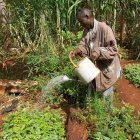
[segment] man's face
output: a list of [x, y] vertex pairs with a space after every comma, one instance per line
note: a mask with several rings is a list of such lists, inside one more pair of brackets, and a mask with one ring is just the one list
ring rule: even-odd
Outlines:
[[86, 16], [82, 16], [78, 18], [78, 20], [80, 23], [82, 27], [89, 29], [92, 27], [92, 23], [93, 21], [91, 17]]

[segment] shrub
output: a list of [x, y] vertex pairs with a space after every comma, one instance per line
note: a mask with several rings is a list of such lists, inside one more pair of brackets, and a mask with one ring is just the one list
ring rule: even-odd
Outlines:
[[6, 118], [2, 127], [4, 136], [3, 138], [5, 139], [12, 140], [24, 140], [22, 139], [29, 140], [65, 140], [65, 132], [64, 127], [62, 123], [62, 118], [58, 112], [54, 111], [49, 112], [49, 111], [47, 108], [45, 111], [41, 112], [36, 111], [32, 112], [29, 112], [29, 110], [14, 112], [16, 113], [11, 114]]
[[74, 49], [75, 49], [75, 46], [73, 46], [68, 48], [67, 48], [62, 54], [60, 58], [61, 64], [60, 63], [61, 67], [61, 68], [59, 73], [63, 75], [67, 75], [70, 78], [74, 80], [67, 82], [60, 86], [59, 85], [58, 91], [63, 94], [64, 94], [65, 97], [70, 97], [67, 99], [74, 102], [72, 103], [80, 103], [80, 104], [84, 102], [83, 100], [86, 95], [87, 91], [87, 85], [83, 85], [77, 78], [74, 72], [74, 68], [70, 61], [68, 57], [69, 52]]
[[[77, 34], [73, 34], [72, 32], [68, 31], [62, 31], [61, 34], [63, 37], [66, 44], [65, 48], [61, 48], [60, 50], [58, 45], [56, 48], [58, 48], [57, 55], [55, 55], [52, 53], [45, 53], [45, 49], [43, 52], [39, 50], [38, 52], [34, 53], [29, 53], [25, 58], [25, 62], [28, 68], [28, 76], [31, 80], [35, 75], [40, 75], [48, 77], [50, 80], [50, 78], [54, 78], [56, 76], [63, 75], [67, 75], [68, 77], [73, 79], [73, 77], [75, 77], [74, 71], [73, 70], [74, 68], [71, 63], [68, 56], [69, 56], [69, 52], [77, 47], [78, 46], [75, 46], [80, 40], [82, 36], [82, 32], [78, 32]], [[86, 91], [86, 86], [82, 86], [84, 85], [79, 82], [80, 81], [74, 80], [73, 81], [65, 83], [62, 85], [58, 86], [57, 90], [59, 93], [56, 92], [48, 94], [47, 95], [49, 100], [51, 100], [46, 102], [52, 103], [56, 103], [56, 101], [60, 95], [61, 96], [63, 94], [65, 95], [73, 98], [74, 102], [77, 100], [79, 102], [84, 95], [85, 97]], [[70, 45], [68, 46], [67, 42], [68, 42], [71, 41]]]
[[130, 64], [126, 65], [124, 73], [126, 78], [132, 82], [135, 86], [140, 88], [140, 64]]
[[41, 54], [37, 53], [39, 54], [30, 54], [25, 58], [25, 62], [28, 68], [28, 77], [30, 77], [30, 78], [35, 74], [39, 74], [48, 76], [52, 76], [52, 75], [56, 74], [59, 69], [59, 67], [60, 61], [58, 56], [51, 55]]
[[[27, 64], [28, 70], [28, 75], [30, 79], [34, 79], [35, 75], [41, 75], [49, 78], [46, 79], [50, 79], [60, 75], [67, 75], [68, 77], [73, 79], [74, 76], [75, 78], [74, 70], [73, 70], [74, 68], [70, 61], [68, 56], [70, 51], [76, 48], [75, 46], [69, 46], [62, 51], [61, 54], [57, 55], [58, 56], [49, 54], [46, 57], [45, 54], [36, 53], [36, 55], [34, 54], [28, 54], [28, 55], [25, 59], [25, 63]], [[56, 86], [57, 91], [55, 93], [55, 91], [51, 93], [47, 94], [48, 98], [47, 102], [50, 103], [56, 103], [56, 100], [57, 102], [59, 97], [61, 98], [62, 93], [63, 94], [67, 96], [71, 96], [73, 98], [74, 102], [77, 100], [81, 100], [82, 97], [85, 96], [86, 92], [86, 86], [85, 86], [80, 82], [76, 80], [74, 80], [64, 83], [64, 84], [57, 87]], [[44, 84], [43, 87], [45, 86]]]
[[83, 31], [80, 31], [76, 33], [75, 34], [67, 30], [68, 31], [64, 31], [62, 30], [60, 34], [62, 36], [64, 40], [64, 44], [65, 44], [69, 45], [67, 44], [72, 45], [77, 45], [78, 42], [79, 44], [79, 42], [82, 37]]
[[62, 75], [66, 73], [66, 74], [70, 74], [71, 76], [72, 72], [72, 68], [73, 68], [71, 64], [70, 63], [68, 55], [70, 54], [68, 53], [76, 47], [74, 46], [69, 46], [69, 47], [63, 50], [60, 54], [56, 55], [55, 55], [51, 53], [47, 54], [43, 52], [43, 53], [36, 52], [35, 54], [31, 53], [26, 56], [25, 61], [26, 64], [28, 68], [28, 75], [30, 78], [35, 75], [34, 74], [34, 73], [44, 75], [51, 77], [58, 76], [59, 74], [63, 74]]
[[94, 121], [95, 126], [96, 124], [96, 131], [95, 129], [94, 133], [90, 133], [92, 130], [88, 129], [90, 130], [89, 132], [91, 138], [91, 139], [110, 140], [124, 140], [128, 139], [133, 140], [131, 139], [139, 140], [140, 138], [140, 131], [139, 116], [134, 117], [131, 113], [135, 110], [129, 105], [127, 104], [126, 103], [124, 107], [120, 108], [113, 107], [112, 112], [108, 112], [106, 106], [107, 106], [100, 98], [94, 97], [96, 98], [92, 99], [90, 111], [88, 113], [88, 117], [87, 117], [91, 125]]

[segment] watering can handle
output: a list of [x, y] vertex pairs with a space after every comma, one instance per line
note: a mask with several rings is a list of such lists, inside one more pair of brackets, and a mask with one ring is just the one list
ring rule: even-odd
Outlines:
[[71, 55], [72, 51], [69, 53], [69, 58], [71, 63], [72, 63], [75, 68], [79, 67], [72, 59]]

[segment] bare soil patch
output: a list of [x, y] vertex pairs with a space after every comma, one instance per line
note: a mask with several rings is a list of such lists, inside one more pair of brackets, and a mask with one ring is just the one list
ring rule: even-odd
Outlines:
[[[123, 76], [118, 80], [117, 85], [117, 89], [116, 89], [118, 94], [119, 94], [121, 102], [123, 102], [123, 101], [130, 104], [131, 105], [135, 107], [135, 111], [137, 112], [140, 111], [140, 89], [135, 87], [129, 80], [125, 79], [125, 77]], [[131, 60], [127, 61], [122, 61], [121, 64], [122, 64], [122, 68], [124, 68], [126, 64], [134, 64], [139, 63], [140, 65], [140, 62], [138, 61]]]

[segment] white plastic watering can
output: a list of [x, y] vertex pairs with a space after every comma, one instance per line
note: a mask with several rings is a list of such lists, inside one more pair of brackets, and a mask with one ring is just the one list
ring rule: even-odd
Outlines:
[[93, 79], [95, 79], [100, 72], [100, 71], [89, 58], [86, 57], [78, 62], [78, 64], [75, 63], [70, 56], [69, 54], [69, 58], [71, 62], [75, 68], [75, 70], [76, 74], [83, 83], [86, 84], [90, 83]]

